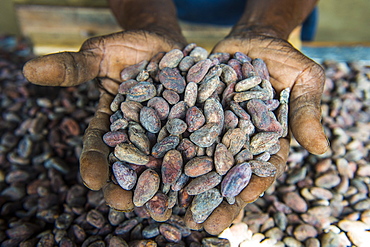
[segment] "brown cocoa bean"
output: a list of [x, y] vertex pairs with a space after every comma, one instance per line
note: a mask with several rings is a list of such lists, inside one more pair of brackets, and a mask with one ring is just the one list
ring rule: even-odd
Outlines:
[[167, 67], [172, 68], [176, 68], [179, 63], [184, 56], [183, 52], [181, 50], [177, 49], [172, 49], [172, 50], [166, 53], [160, 61], [159, 64], [159, 69], [162, 70]]
[[233, 56], [233, 58], [237, 59], [240, 63], [250, 62], [253, 60], [250, 57], [245, 54], [241, 52], [236, 52]]
[[180, 151], [185, 161], [187, 161], [195, 157], [197, 153], [196, 151], [197, 151], [196, 145], [188, 139], [187, 138], [183, 138], [178, 146], [177, 145], [177, 150]]
[[144, 106], [140, 111], [140, 115], [139, 116], [141, 125], [148, 131], [152, 133], [157, 133], [160, 131], [161, 127], [161, 122], [156, 112], [153, 108]]
[[221, 183], [221, 192], [222, 196], [227, 197], [233, 197], [238, 195], [248, 184], [250, 180], [252, 174], [252, 170], [250, 164], [251, 163], [245, 162], [240, 164], [236, 165], [228, 171], [228, 172], [224, 177]]
[[247, 78], [257, 75], [257, 74], [252, 64], [250, 63], [252, 62], [244, 62], [242, 65], [242, 74], [243, 78]]
[[180, 176], [181, 174], [183, 164], [183, 160], [180, 152], [174, 149], [167, 151], [163, 158], [161, 170], [162, 178], [162, 182], [165, 184], [172, 184], [176, 182]]
[[185, 56], [180, 62], [178, 68], [181, 70], [179, 71], [187, 72], [195, 63], [194, 58], [190, 56]]
[[226, 174], [229, 169], [234, 165], [234, 158], [233, 154], [229, 151], [225, 145], [221, 143], [217, 143], [214, 155], [214, 160], [215, 168], [218, 174], [222, 175]]
[[220, 126], [214, 123], [208, 123], [199, 129], [193, 132], [189, 137], [191, 141], [200, 147], [208, 147], [212, 145], [216, 140], [219, 134], [220, 128]]
[[274, 132], [261, 132], [252, 136], [250, 143], [250, 150], [254, 156], [255, 155], [256, 155], [264, 152], [273, 146], [278, 142], [279, 134]]
[[252, 160], [248, 162], [250, 164], [252, 172], [256, 175], [260, 177], [270, 177], [275, 175], [277, 170], [275, 166], [271, 163], [266, 161], [254, 160]]
[[229, 110], [226, 110], [224, 113], [224, 127], [226, 130], [236, 128], [238, 125], [239, 120], [238, 118], [233, 111]]
[[163, 86], [167, 89], [172, 90], [178, 93], [183, 93], [186, 85], [185, 79], [183, 78], [177, 69], [171, 68], [166, 67], [159, 72], [159, 79]]
[[180, 142], [179, 137], [175, 136], [169, 136], [162, 139], [162, 140], [154, 145], [152, 149], [152, 155], [156, 158], [162, 158], [169, 150], [174, 149], [178, 146], [179, 142]]
[[243, 78], [242, 73], [242, 69], [241, 71], [242, 65], [238, 60], [237, 60], [233, 58], [231, 59], [226, 63], [236, 72], [237, 76], [237, 80], [241, 80]]
[[163, 91], [162, 96], [169, 104], [174, 105], [179, 102], [180, 98], [179, 94], [172, 90], [169, 90], [167, 89]]
[[188, 105], [186, 106], [191, 107], [195, 105], [196, 103], [198, 92], [198, 85], [194, 82], [189, 82], [186, 87], [185, 89], [184, 96], [184, 102]]
[[122, 188], [126, 190], [130, 190], [135, 186], [137, 179], [137, 175], [135, 171], [128, 166], [126, 165], [122, 162], [118, 161], [119, 162], [115, 162], [112, 166], [112, 170], [117, 182]]
[[186, 79], [188, 82], [192, 82], [199, 83], [204, 77], [208, 71], [211, 66], [212, 62], [210, 59], [203, 59], [205, 60], [200, 60], [193, 65], [188, 71], [186, 78]]
[[193, 132], [197, 130], [204, 125], [205, 121], [205, 117], [202, 112], [198, 107], [194, 106], [193, 106], [189, 108], [188, 109], [186, 112], [186, 118], [185, 116], [187, 126], [188, 126], [187, 130], [190, 132]]
[[121, 143], [126, 142], [128, 141], [128, 137], [127, 132], [122, 130], [123, 131], [118, 130], [120, 131], [112, 131], [108, 132], [103, 135], [103, 140], [108, 146], [113, 147], [114, 147]]
[[211, 157], [203, 156], [199, 156], [201, 157], [196, 157], [187, 162], [184, 167], [184, 172], [187, 176], [192, 177], [197, 177], [205, 174], [213, 170], [213, 160]]
[[159, 188], [160, 182], [160, 178], [158, 174], [153, 170], [149, 168], [144, 171], [139, 177], [134, 191], [133, 198], [133, 202], [136, 207], [140, 207], [142, 206], [152, 198], [157, 192]]
[[190, 209], [192, 213], [193, 220], [197, 223], [203, 223], [213, 211], [214, 209], [220, 205], [223, 199], [219, 191], [215, 188], [212, 188], [208, 190], [195, 196], [191, 205]]
[[161, 192], [157, 192], [150, 200], [145, 203], [145, 206], [150, 213], [161, 215], [159, 214], [164, 214], [165, 212], [168, 208], [168, 196], [165, 194]]
[[110, 126], [110, 130], [113, 131], [123, 130], [127, 128], [128, 124], [128, 121], [122, 118], [121, 118], [119, 119], [118, 119], [112, 122]]
[[199, 85], [197, 97], [197, 101], [200, 103], [202, 103], [208, 99], [216, 90], [219, 84], [219, 76], [216, 75], [203, 82]]
[[149, 161], [149, 157], [142, 152], [133, 145], [131, 144], [120, 143], [115, 147], [114, 152], [115, 155], [119, 160], [137, 165], [146, 165]]
[[131, 101], [125, 101], [121, 103], [121, 110], [124, 117], [127, 121], [131, 121], [140, 122], [139, 118], [140, 112], [143, 106], [139, 102]]
[[125, 68], [122, 70], [120, 75], [122, 81], [126, 81], [130, 79], [134, 79], [138, 74], [141, 71], [147, 66], [148, 62], [149, 61], [144, 60], [134, 65], [129, 66]]
[[181, 101], [177, 103], [171, 108], [168, 118], [169, 119], [176, 118], [181, 119], [185, 119], [187, 107], [186, 103], [183, 101]]
[[147, 102], [147, 107], [151, 107], [151, 108], [155, 109], [156, 112], [160, 120], [165, 120], [167, 117], [169, 113], [169, 109], [170, 109], [169, 105], [166, 100], [161, 97], [154, 97]]
[[238, 92], [246, 91], [260, 84], [262, 80], [261, 79], [259, 76], [252, 76], [237, 82], [235, 86], [235, 91]]
[[222, 138], [222, 142], [228, 149], [233, 155], [235, 155], [241, 150], [247, 139], [247, 138], [243, 130], [239, 128], [234, 128], [236, 129], [230, 129], [226, 132]]
[[253, 62], [251, 62], [258, 76], [259, 75], [262, 79], [266, 80], [269, 80], [270, 78], [269, 73], [267, 67], [267, 66], [263, 60], [259, 58], [256, 58], [251, 61]]
[[219, 60], [219, 62], [223, 64], [227, 62], [230, 58], [230, 54], [228, 53], [222, 52], [218, 52], [216, 53], [210, 54], [209, 58], [211, 59], [215, 59]]
[[127, 100], [135, 101], [138, 102], [143, 102], [148, 100], [156, 96], [156, 89], [153, 83], [147, 82], [148, 81], [143, 81], [141, 82], [140, 82], [129, 89], [127, 95], [126, 93]]
[[150, 153], [150, 141], [147, 135], [133, 126], [131, 123], [130, 126], [128, 130], [128, 137], [131, 143], [135, 145], [140, 151], [147, 155], [151, 154]]
[[242, 119], [247, 120], [251, 119], [250, 118], [250, 115], [242, 108], [238, 102], [232, 101], [230, 103], [230, 108], [235, 114], [237, 116]]
[[208, 173], [198, 177], [192, 180], [185, 188], [188, 194], [191, 195], [196, 195], [204, 192], [216, 186], [221, 182], [222, 178], [219, 174], [214, 171], [212, 171]]

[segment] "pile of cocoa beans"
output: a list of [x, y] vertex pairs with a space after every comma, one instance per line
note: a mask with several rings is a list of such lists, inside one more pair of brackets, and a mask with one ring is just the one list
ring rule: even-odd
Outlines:
[[269, 80], [269, 72], [263, 60], [258, 58], [253, 59], [240, 52], [231, 55], [227, 53], [216, 53], [209, 55], [205, 49], [194, 44], [190, 44], [182, 50], [174, 49], [166, 53], [159, 53], [149, 61], [144, 61], [126, 68], [121, 73], [122, 82], [111, 106], [112, 111], [110, 131], [103, 136], [104, 142], [114, 149], [109, 158], [113, 172], [112, 180], [126, 190], [133, 190], [133, 202], [136, 207], [145, 206], [155, 220], [155, 215], [171, 215], [171, 210], [175, 205], [185, 208], [190, 208], [194, 222], [203, 223], [216, 207], [225, 199], [230, 204], [235, 203], [235, 198], [248, 184], [252, 174], [262, 177], [275, 176], [276, 167], [267, 160], [280, 149], [279, 138], [287, 136], [287, 126], [289, 87], [282, 91], [278, 98]]

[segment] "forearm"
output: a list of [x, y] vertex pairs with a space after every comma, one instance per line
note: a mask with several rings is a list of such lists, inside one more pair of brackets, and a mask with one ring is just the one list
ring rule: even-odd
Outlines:
[[175, 6], [172, 0], [108, 0], [109, 5], [120, 26], [125, 30], [140, 30], [151, 31], [178, 39], [184, 39], [181, 33], [181, 29], [178, 23], [177, 15]]
[[311, 12], [315, 6], [318, 0], [247, 0], [245, 10], [241, 18], [231, 31], [230, 36], [243, 36], [253, 34], [261, 34], [284, 39], [287, 39], [294, 28], [302, 23]]

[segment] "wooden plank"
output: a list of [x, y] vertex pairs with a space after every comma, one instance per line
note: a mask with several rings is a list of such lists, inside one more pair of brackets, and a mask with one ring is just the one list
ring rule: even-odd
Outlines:
[[38, 5], [59, 6], [65, 6], [84, 7], [108, 7], [108, 5], [107, 0], [13, 0], [14, 3], [20, 5]]
[[31, 39], [34, 45], [36, 54], [44, 53], [38, 48], [43, 47], [43, 49], [49, 46], [48, 52], [55, 48], [57, 52], [62, 49], [73, 50], [77, 50], [85, 40], [91, 37], [109, 34], [115, 32], [122, 30], [117, 24], [113, 16], [108, 8], [96, 8], [76, 7], [56, 6], [34, 5], [16, 5], [17, 13], [19, 20], [21, 30], [23, 34]]
[[18, 23], [15, 9], [12, 0], [1, 0], [0, 15], [0, 34], [15, 35], [20, 35], [20, 29]]

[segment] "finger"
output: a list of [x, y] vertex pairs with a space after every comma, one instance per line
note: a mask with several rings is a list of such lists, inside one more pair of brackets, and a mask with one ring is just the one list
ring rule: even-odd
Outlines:
[[109, 119], [111, 112], [109, 107], [113, 97], [104, 92], [101, 95], [97, 109], [97, 111], [94, 116], [85, 132], [83, 143], [83, 149], [80, 158], [80, 174], [85, 185], [92, 190], [97, 190], [101, 189], [108, 179], [109, 173], [108, 157], [110, 150], [108, 146], [103, 141], [102, 135], [109, 131], [110, 122]]
[[309, 68], [302, 72], [302, 73], [298, 78], [292, 89], [289, 116], [289, 125], [294, 137], [306, 150], [313, 154], [324, 154], [328, 149], [329, 143], [321, 124], [321, 108], [320, 104], [323, 87], [324, 81], [323, 83], [324, 78], [323, 71], [317, 65]]
[[133, 210], [134, 210], [134, 205], [132, 199], [132, 191], [125, 190], [123, 189], [118, 185], [111, 183], [109, 183], [104, 186], [103, 191], [104, 196], [106, 204], [109, 206], [119, 211], [129, 212]]
[[116, 95], [118, 93], [119, 83], [112, 80], [108, 78], [99, 78], [100, 85], [108, 92], [113, 95]]
[[101, 56], [95, 52], [87, 51], [81, 51], [79, 52], [64, 52], [42, 56], [28, 61], [23, 68], [23, 73], [27, 80], [35, 84], [49, 86], [75, 86], [97, 77], [99, 70], [99, 65], [101, 60]]
[[217, 207], [203, 224], [204, 230], [210, 234], [214, 235], [218, 235], [219, 234], [225, 229], [231, 225], [234, 220], [239, 214], [241, 210], [245, 207], [246, 203], [239, 198], [236, 198], [236, 202], [235, 203], [231, 205], [224, 201]]

